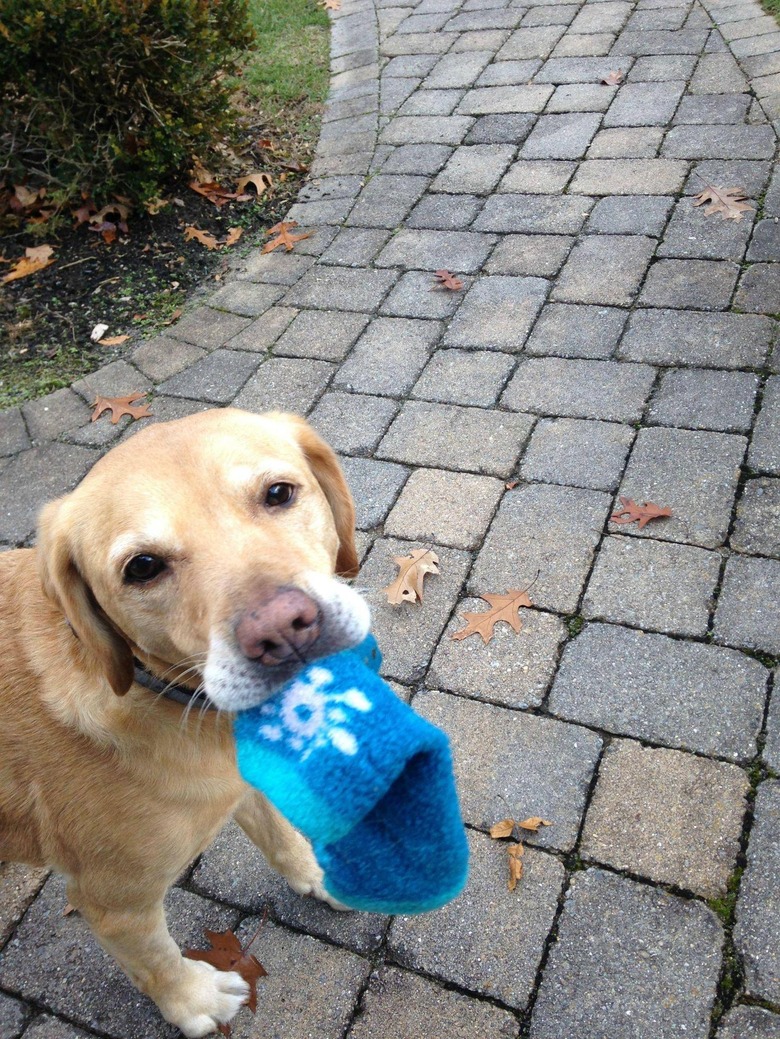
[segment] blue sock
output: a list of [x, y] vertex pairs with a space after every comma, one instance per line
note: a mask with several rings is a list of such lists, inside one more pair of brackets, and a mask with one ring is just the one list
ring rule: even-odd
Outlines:
[[438, 908], [459, 894], [466, 882], [468, 851], [455, 788], [448, 739], [443, 732], [420, 717], [398, 697], [377, 674], [382, 657], [371, 634], [358, 647], [314, 662], [269, 700], [237, 715], [234, 725], [239, 770], [246, 781], [263, 792], [285, 817], [312, 841], [330, 895], [351, 908], [386, 913], [416, 913]]

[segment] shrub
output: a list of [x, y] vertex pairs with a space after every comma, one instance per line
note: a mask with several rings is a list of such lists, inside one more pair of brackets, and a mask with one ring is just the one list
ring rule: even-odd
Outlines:
[[0, 181], [32, 174], [46, 179], [64, 198], [86, 187], [105, 199], [113, 191], [144, 199], [156, 193], [162, 182], [213, 139], [230, 133], [233, 126], [227, 77], [238, 70], [238, 56], [253, 40], [245, 0], [0, 0]]

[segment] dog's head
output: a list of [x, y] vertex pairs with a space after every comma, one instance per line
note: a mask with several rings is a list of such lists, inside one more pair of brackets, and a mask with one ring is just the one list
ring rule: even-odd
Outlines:
[[298, 416], [276, 413], [259, 416], [227, 408], [145, 428], [101, 459], [73, 493], [45, 507], [39, 524], [39, 554], [42, 582], [47, 595], [60, 607], [87, 652], [98, 661], [113, 691], [121, 696], [132, 685], [135, 655], [164, 678], [204, 686], [215, 705], [239, 710], [260, 702], [295, 674], [306, 661], [358, 644], [368, 631], [369, 617], [364, 601], [338, 578], [357, 574], [352, 499], [333, 451]]

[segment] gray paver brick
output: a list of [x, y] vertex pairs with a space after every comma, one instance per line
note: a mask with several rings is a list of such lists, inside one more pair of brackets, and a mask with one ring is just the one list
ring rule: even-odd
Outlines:
[[[210, 351], [222, 346], [249, 324], [249, 317], [230, 314], [204, 306], [187, 313], [168, 332], [175, 338], [179, 338]], [[283, 290], [273, 290], [268, 292], [266, 287], [262, 287], [263, 291], [262, 296], [269, 306], [281, 296]]]
[[513, 366], [513, 358], [494, 351], [470, 351], [446, 349], [435, 352], [412, 390], [412, 395], [421, 399], [446, 403], [480, 406], [489, 406], [495, 403]]
[[[506, 1005], [520, 1008], [527, 1004], [563, 883], [563, 869], [553, 856], [531, 849], [524, 856], [525, 873], [522, 882], [513, 893], [507, 890], [506, 880], [507, 870], [505, 849], [481, 834], [470, 834], [471, 870], [467, 887], [459, 899], [434, 914], [397, 918], [392, 924], [389, 939], [390, 956], [404, 965], [456, 984], [461, 988], [499, 999]], [[426, 1037], [431, 1035], [430, 1024], [425, 1031]], [[517, 934], [524, 935], [523, 941], [516, 941]]]
[[487, 66], [476, 81], [475, 85], [479, 87], [486, 86], [494, 86], [527, 83], [542, 64], [541, 59], [520, 60], [495, 62]]
[[0, 412], [0, 457], [12, 455], [29, 448], [31, 445], [20, 407]]
[[755, 808], [755, 819], [747, 850], [747, 867], [743, 877], [736, 911], [735, 944], [744, 964], [746, 990], [749, 995], [776, 1003], [780, 1002], [780, 952], [776, 938], [780, 924], [780, 782], [775, 780], [761, 785], [758, 790]]
[[223, 349], [219, 349], [199, 360], [183, 371], [164, 381], [160, 386], [160, 392], [170, 396], [177, 396], [206, 401], [217, 404], [225, 404], [232, 401], [262, 362], [262, 358], [259, 354]]
[[551, 277], [559, 271], [572, 247], [574, 240], [572, 236], [543, 235], [504, 235], [496, 246], [485, 265], [485, 273], [493, 274], [527, 275], [541, 277]]
[[664, 373], [659, 388], [648, 409], [648, 417], [652, 422], [664, 425], [729, 432], [748, 432], [752, 423], [754, 402], [758, 386], [758, 377], [751, 373], [718, 371], [703, 369], [677, 369]]
[[478, 118], [465, 138], [465, 144], [496, 143], [503, 143], [520, 144], [529, 133], [535, 122], [535, 116], [528, 114], [502, 114], [498, 115], [484, 115]]
[[487, 194], [495, 187], [512, 159], [515, 150], [514, 146], [505, 144], [484, 144], [480, 145], [464, 145], [455, 150], [444, 168], [434, 180], [430, 189], [437, 191], [482, 194]]
[[706, 218], [704, 208], [694, 207], [693, 200], [686, 198], [678, 203], [658, 251], [659, 256], [741, 260], [744, 255], [752, 224], [752, 214], [746, 212], [741, 221], [723, 220], [716, 217]]
[[368, 315], [338, 311], [299, 311], [273, 347], [273, 353], [278, 357], [301, 357], [332, 361], [343, 360], [370, 320]]
[[654, 427], [639, 430], [618, 494], [638, 502], [649, 501], [672, 509], [672, 517], [660, 519], [640, 530], [630, 526], [611, 524], [611, 532], [630, 532], [633, 536], [657, 538], [715, 548], [723, 544], [729, 524], [742, 461], [747, 443], [744, 437], [722, 433]]
[[343, 228], [338, 233], [331, 244], [322, 255], [321, 263], [343, 266], [358, 267], [368, 265], [374, 258], [388, 239], [390, 232], [383, 229], [353, 228]]
[[748, 159], [764, 159], [771, 158], [774, 151], [775, 143], [772, 129], [767, 126], [728, 126], [711, 125], [707, 126], [675, 126], [668, 133], [662, 148], [662, 155], [674, 158], [695, 159], [699, 158]]
[[429, 541], [457, 548], [474, 549], [480, 544], [504, 489], [501, 481], [487, 477], [430, 469], [417, 469], [410, 476], [385, 523], [384, 532], [388, 535], [425, 543]]
[[481, 115], [512, 113], [537, 113], [543, 110], [552, 92], [552, 87], [544, 84], [525, 85], [518, 86], [499, 86], [474, 88], [466, 93], [457, 110], [459, 117]]
[[780, 1016], [762, 1008], [749, 1006], [737, 1006], [723, 1017], [720, 1023], [716, 1039], [780, 1039]]
[[690, 90], [692, 94], [702, 94], [740, 92], [747, 88], [747, 82], [738, 64], [729, 53], [719, 53], [715, 54], [705, 54], [700, 58], [690, 83]]
[[402, 145], [415, 144], [442, 144], [459, 145], [473, 124], [473, 119], [461, 114], [444, 117], [436, 116], [398, 116], [380, 133], [381, 143]]
[[63, 433], [83, 425], [89, 419], [90, 411], [81, 398], [68, 388], [63, 388], [38, 399], [23, 404], [21, 410], [28, 431], [33, 443], [37, 445], [55, 438]]
[[582, 226], [592, 206], [592, 199], [542, 194], [501, 194], [490, 196], [474, 224], [476, 230], [510, 232], [561, 234], [576, 234]]
[[629, 127], [613, 127], [600, 130], [595, 136], [587, 154], [588, 159], [604, 158], [653, 158], [657, 155], [665, 130], [654, 126], [631, 126]]
[[444, 230], [456, 230], [467, 227], [473, 220], [482, 207], [484, 200], [475, 195], [461, 194], [428, 194], [422, 198], [406, 219], [405, 226], [411, 228], [422, 228]]
[[320, 267], [307, 273], [288, 293], [284, 301], [286, 305], [333, 310], [367, 312], [376, 308], [395, 282], [396, 276], [393, 272], [367, 269], [327, 268]]
[[363, 189], [348, 218], [348, 224], [369, 227], [392, 228], [399, 224], [428, 187], [428, 181], [425, 177], [399, 174], [388, 174], [380, 173], [371, 179]]
[[334, 912], [325, 904], [314, 898], [305, 898], [294, 893], [285, 880], [268, 865], [260, 851], [232, 820], [204, 853], [192, 875], [191, 883], [196, 892], [206, 897], [237, 907], [246, 912], [260, 914], [268, 905], [278, 921], [363, 954], [373, 953], [381, 942], [386, 928], [387, 918], [374, 914]]
[[688, 80], [697, 62], [697, 56], [691, 55], [655, 55], [639, 57], [633, 65], [628, 78], [632, 82], [657, 82], [671, 80]]
[[446, 731], [451, 741], [456, 779], [464, 820], [484, 831], [507, 815], [523, 819], [528, 814], [538, 814], [554, 824], [526, 837], [528, 844], [568, 851], [574, 844], [584, 809], [587, 789], [603, 743], [599, 736], [580, 727], [548, 718], [503, 708], [440, 692], [421, 692], [415, 697], [414, 706], [422, 715]]
[[655, 377], [655, 369], [645, 365], [626, 365], [613, 362], [546, 357], [525, 360], [520, 363], [502, 398], [502, 403], [508, 407], [547, 415], [580, 418], [592, 418], [633, 423], [639, 419]]
[[467, 553], [451, 548], [440, 548], [428, 542], [424, 547], [430, 548], [439, 556], [440, 574], [426, 577], [423, 604], [407, 607], [390, 606], [382, 590], [396, 578], [398, 569], [392, 558], [406, 556], [411, 551], [420, 547], [420, 543], [381, 538], [376, 540], [359, 576], [360, 586], [367, 588], [367, 598], [372, 612], [372, 629], [383, 652], [382, 674], [406, 683], [417, 683], [422, 679], [429, 664], [437, 641], [449, 618], [470, 565], [470, 559]]
[[575, 159], [584, 155], [601, 122], [601, 114], [588, 112], [544, 115], [540, 116], [534, 128], [520, 150], [521, 157], [543, 159]]
[[557, 87], [546, 108], [546, 112], [603, 112], [608, 108], [618, 87], [606, 86], [602, 84], [592, 83], [586, 84], [578, 83], [576, 84], [562, 84]]
[[[388, 243], [377, 258], [376, 264], [381, 267], [401, 266], [411, 270], [435, 270], [445, 268], [455, 273], [473, 273], [479, 270], [495, 243], [495, 236], [462, 231], [414, 230], [403, 230], [398, 232]], [[375, 274], [387, 274], [383, 270]]]
[[[151, 390], [151, 383], [139, 375], [138, 370], [124, 360], [117, 360], [106, 365], [73, 383], [71, 388], [77, 393], [92, 407], [97, 396], [118, 396], [135, 391], [141, 392]], [[120, 422], [125, 423], [124, 417]], [[104, 423], [102, 418], [99, 422]]]
[[749, 95], [741, 94], [700, 94], [683, 98], [674, 117], [675, 124], [692, 124], [743, 123], [746, 118], [751, 99]]
[[748, 261], [780, 261], [780, 220], [775, 217], [757, 222], [747, 255]]
[[534, 480], [605, 490], [615, 490], [634, 434], [632, 427], [610, 423], [565, 419], [543, 420], [538, 423], [524, 456], [520, 472], [523, 479]]
[[544, 307], [527, 343], [525, 352], [530, 355], [581, 358], [606, 359], [612, 355], [626, 321], [626, 312], [616, 308], [552, 303]]
[[780, 475], [780, 376], [771, 376], [765, 387], [761, 410], [757, 419], [748, 459], [750, 465], [753, 469]]
[[685, 89], [685, 82], [667, 81], [665, 82], [630, 82], [620, 88], [603, 121], [604, 127], [664, 126], [670, 122]]
[[398, 404], [394, 401], [383, 397], [353, 394], [337, 391], [325, 393], [310, 416], [311, 423], [335, 450], [347, 454], [368, 455], [373, 451], [398, 410]]
[[730, 540], [731, 546], [738, 551], [761, 555], [780, 557], [780, 480], [765, 478], [746, 481], [737, 509], [735, 524]]
[[[555, 57], [549, 59], [535, 77], [537, 82], [558, 84], [585, 83], [598, 83], [600, 79], [617, 67], [613, 58], [609, 57]], [[633, 58], [624, 58], [617, 63], [618, 68], [625, 73], [630, 69]]]
[[687, 170], [687, 163], [672, 159], [628, 159], [586, 159], [580, 166], [570, 186], [571, 192], [589, 195], [644, 195], [675, 194], [681, 189]]
[[780, 580], [780, 560], [735, 555], [728, 559], [715, 617], [714, 634], [719, 642], [754, 650], [780, 655], [780, 617], [774, 605]]
[[754, 199], [761, 194], [769, 179], [773, 165], [765, 161], [744, 160], [713, 159], [692, 164], [691, 172], [684, 189], [684, 195], [698, 195], [703, 189], [704, 184], [740, 185], [750, 199]]
[[595, 1007], [621, 1008], [619, 1013], [611, 1012], [610, 1039], [679, 1033], [693, 1039], [705, 1039], [709, 1034], [711, 1009], [715, 1001], [721, 960], [722, 929], [714, 913], [698, 902], [688, 901], [594, 868], [574, 874], [559, 924], [557, 942], [553, 944], [532, 1017], [530, 1039], [563, 1039], [590, 1034]]
[[84, 447], [54, 443], [44, 447], [31, 449], [16, 455], [0, 473], [0, 540], [20, 544], [33, 532], [39, 510], [48, 501], [71, 490], [87, 472], [98, 458], [97, 452]]
[[407, 1039], [467, 1039], [474, 1034], [488, 1039], [510, 1039], [516, 1032], [516, 1023], [508, 1012], [452, 991], [447, 991], [421, 977], [389, 967], [383, 967], [374, 974], [364, 996], [360, 1016], [350, 1030], [350, 1039], [383, 1039], [392, 1034], [401, 1034]]
[[340, 462], [354, 499], [356, 511], [356, 526], [360, 529], [371, 529], [383, 523], [409, 474], [409, 469], [398, 464], [365, 458], [341, 457]]
[[521, 159], [513, 164], [500, 183], [498, 190], [504, 192], [531, 193], [549, 195], [562, 192], [576, 169], [576, 163], [571, 161], [527, 159]]
[[548, 709], [556, 716], [626, 736], [741, 762], [754, 757], [766, 699], [767, 671], [761, 664], [736, 651], [590, 622], [580, 635], [567, 644], [548, 702]]
[[425, 81], [425, 86], [429, 88], [455, 88], [470, 87], [475, 81], [493, 56], [492, 50], [474, 50], [464, 54], [460, 52], [456, 54], [450, 53], [442, 56]]
[[774, 677], [774, 688], [770, 701], [770, 705], [767, 720], [766, 741], [763, 753], [763, 757], [767, 765], [775, 772], [780, 772], [780, 670], [775, 668]]
[[339, 369], [333, 385], [361, 393], [374, 393], [398, 396], [409, 391], [427, 362], [432, 348], [441, 333], [440, 322], [391, 317], [379, 317], [372, 322], [359, 339], [349, 357]]
[[86, 1039], [88, 1033], [73, 1027], [61, 1019], [43, 1014], [37, 1018], [33, 1022], [25, 1033], [26, 1039]]
[[452, 151], [451, 147], [441, 144], [431, 144], [420, 143], [404, 145], [395, 148], [383, 166], [385, 172], [402, 173], [433, 174], [442, 168]]
[[768, 319], [749, 315], [690, 312], [674, 310], [640, 310], [631, 315], [627, 329], [617, 355], [630, 360], [672, 365], [693, 366], [708, 366], [727, 368], [761, 367], [766, 359], [772, 337], [772, 326]]
[[266, 311], [263, 315], [249, 324], [239, 333], [230, 340], [230, 348], [263, 353], [271, 347], [296, 315], [298, 311], [293, 308], [274, 306]]
[[558, 25], [548, 25], [535, 27], [521, 28], [512, 33], [497, 55], [497, 60], [537, 58], [544, 58], [548, 56], [565, 31], [565, 27]]
[[632, 4], [624, 0], [607, 0], [596, 5], [582, 7], [570, 27], [572, 32], [585, 34], [590, 33], [597, 33], [606, 31], [619, 32], [632, 10]]
[[740, 269], [737, 264], [725, 261], [687, 259], [683, 260], [662, 259], [656, 261], [650, 269], [640, 296], [640, 303], [650, 306], [681, 308], [697, 307], [704, 310], [723, 310], [729, 306]]
[[[219, 291], [209, 301], [209, 305], [217, 309], [251, 317], [261, 314], [281, 296], [283, 290], [277, 286], [292, 285], [314, 262], [314, 256], [283, 252], [266, 254], [256, 250], [245, 258], [237, 270], [239, 280]], [[317, 211], [317, 206], [312, 204], [293, 207], [299, 212], [295, 217], [292, 208], [288, 217], [302, 224], [318, 222], [337, 222], [320, 218], [333, 217], [332, 213]], [[339, 205], [338, 222], [345, 216], [352, 202], [342, 199], [332, 205]], [[252, 284], [256, 281], [269, 284]], [[328, 203], [322, 202], [323, 209]]]
[[435, 287], [439, 284], [431, 271], [411, 271], [403, 274], [380, 308], [381, 313], [395, 316], [429, 318], [446, 318], [452, 315], [460, 304], [462, 296], [458, 293]]
[[404, 406], [384, 438], [377, 452], [378, 456], [411, 464], [473, 472], [507, 478], [512, 470], [534, 423], [530, 416], [409, 400]]
[[659, 236], [662, 234], [673, 203], [670, 198], [662, 196], [614, 196], [600, 199], [592, 211], [585, 230], [595, 234]]
[[332, 365], [324, 361], [295, 358], [270, 358], [263, 363], [249, 379], [233, 402], [234, 406], [255, 412], [270, 410], [284, 410], [305, 414], [319, 397], [331, 379], [334, 369]]
[[522, 709], [541, 704], [556, 666], [560, 646], [567, 634], [563, 621], [554, 615], [536, 610], [522, 609], [518, 612], [522, 622], [521, 633], [516, 633], [506, 624], [497, 625], [490, 643], [485, 645], [480, 637], [472, 636], [462, 640], [455, 640], [452, 634], [465, 626], [464, 614], [484, 612], [489, 606], [482, 598], [467, 598], [460, 601], [452, 618], [438, 645], [426, 679], [426, 686], [453, 692], [472, 698], [479, 698], [511, 708]]
[[138, 347], [131, 355], [133, 363], [152, 381], [162, 381], [178, 373], [195, 361], [206, 356], [206, 351], [191, 344], [165, 336], [157, 336]]
[[627, 31], [623, 32], [616, 42], [611, 55], [631, 55], [635, 56], [659, 54], [699, 54], [706, 42], [707, 32], [702, 30], [693, 29], [691, 30], [667, 31], [663, 30]]
[[552, 291], [552, 299], [571, 302], [622, 305], [630, 304], [638, 291], [656, 246], [655, 239], [639, 236], [591, 235], [577, 243], [559, 276]]
[[20, 1036], [29, 1017], [29, 1010], [24, 1004], [4, 994], [0, 994], [0, 1039], [16, 1039]]
[[583, 857], [663, 883], [672, 884], [710, 898], [724, 895], [739, 852], [739, 841], [749, 785], [747, 774], [735, 764], [711, 761], [678, 750], [645, 748], [633, 740], [613, 740], [600, 762], [599, 776], [584, 825], [581, 846]]
[[755, 263], [743, 275], [734, 302], [736, 307], [750, 312], [768, 314], [775, 314], [780, 313], [780, 269], [777, 264], [767, 263]]
[[564, 612], [574, 612], [604, 525], [610, 501], [609, 496], [598, 491], [541, 484], [529, 484], [518, 488], [505, 496], [488, 532], [469, 579], [469, 592], [475, 595], [487, 590], [502, 591], [533, 586], [532, 600], [538, 607]]
[[469, 288], [444, 337], [443, 343], [448, 346], [493, 349], [516, 353], [521, 349], [548, 292], [548, 282], [538, 278], [517, 278], [495, 275], [481, 278]]
[[33, 899], [46, 879], [48, 871], [41, 868], [30, 867], [20, 863], [2, 862], [0, 866], [0, 942], [5, 942], [23, 916], [29, 904]]
[[718, 578], [721, 560], [719, 554], [691, 546], [634, 537], [609, 536], [603, 540], [583, 601], [582, 612], [585, 617], [606, 620], [673, 634], [702, 635], [706, 634], [712, 597]]

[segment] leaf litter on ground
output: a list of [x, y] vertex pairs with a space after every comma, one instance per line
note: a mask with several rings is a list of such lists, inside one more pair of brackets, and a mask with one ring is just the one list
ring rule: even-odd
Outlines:
[[90, 422], [95, 422], [106, 411], [111, 410], [111, 423], [116, 425], [121, 417], [128, 415], [134, 419], [138, 419], [151, 416], [149, 403], [138, 404], [134, 402], [143, 400], [147, 395], [146, 390], [121, 397], [111, 398], [98, 395], [93, 403], [94, 410]]
[[523, 626], [518, 611], [520, 607], [531, 608], [533, 604], [527, 594], [527, 589], [511, 589], [505, 594], [484, 593], [479, 596], [489, 604], [491, 609], [481, 612], [464, 612], [462, 616], [467, 626], [455, 632], [450, 637], [455, 640], [462, 640], [474, 634], [480, 634], [484, 644], [490, 642], [495, 633], [495, 625], [500, 621], [507, 623], [518, 634]]
[[748, 205], [745, 200], [749, 197], [744, 189], [739, 187], [725, 188], [708, 184], [705, 189], [698, 194], [694, 196], [693, 207], [705, 205], [704, 216], [712, 216], [716, 214], [727, 220], [741, 221], [745, 212], [755, 212], [755, 207]]
[[507, 846], [509, 874], [507, 884], [509, 891], [514, 891], [518, 882], [523, 878], [523, 864], [522, 859], [525, 853], [525, 848], [516, 830], [525, 830], [537, 833], [540, 826], [549, 826], [553, 823], [538, 816], [532, 816], [520, 821], [510, 818], [506, 818], [495, 824], [489, 830], [490, 837], [494, 839], [503, 839], [510, 838], [515, 842]]
[[668, 518], [672, 516], [672, 510], [667, 507], [662, 507], [650, 502], [640, 505], [630, 498], [621, 496], [620, 501], [623, 506], [610, 516], [610, 521], [617, 524], [626, 524], [638, 521], [639, 530], [644, 528], [653, 519]]
[[406, 603], [423, 603], [423, 582], [426, 574], [439, 574], [439, 559], [436, 553], [429, 549], [416, 549], [404, 557], [394, 557], [394, 562], [399, 568], [399, 573], [395, 580], [383, 589], [387, 596], [387, 601], [392, 605], [400, 605]]

